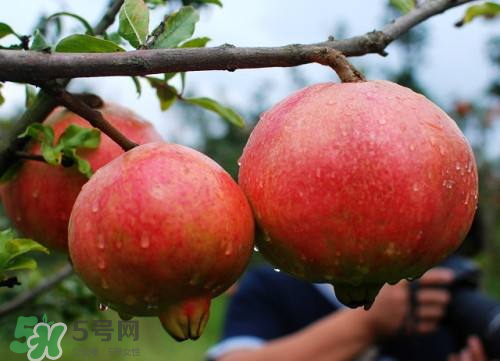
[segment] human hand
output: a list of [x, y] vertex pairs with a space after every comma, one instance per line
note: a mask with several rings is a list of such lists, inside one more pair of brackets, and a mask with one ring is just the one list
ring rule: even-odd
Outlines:
[[467, 345], [460, 353], [456, 354], [452, 354], [448, 356], [448, 361], [487, 361], [487, 357], [484, 349], [482, 344], [480, 340], [477, 336], [470, 336], [467, 341]]
[[403, 329], [408, 333], [416, 332], [419, 333], [425, 333], [434, 331], [445, 314], [450, 298], [450, 294], [447, 289], [436, 287], [445, 286], [451, 283], [454, 278], [454, 274], [451, 270], [444, 268], [436, 267], [426, 272], [418, 281], [418, 287], [414, 295], [414, 308], [411, 308], [411, 301], [410, 282], [405, 281], [401, 281], [395, 285], [386, 285], [382, 288], [370, 310], [366, 311], [368, 320], [372, 326], [376, 337], [386, 337], [395, 334], [398, 330]]
[[405, 330], [409, 333], [413, 332], [422, 333], [434, 332], [445, 315], [451, 296], [449, 291], [445, 288], [438, 288], [441, 286], [446, 286], [452, 283], [454, 279], [454, 274], [452, 270], [444, 268], [437, 267], [429, 270], [417, 281], [417, 288], [415, 292], [413, 301], [414, 307], [410, 311], [411, 313], [405, 325]]

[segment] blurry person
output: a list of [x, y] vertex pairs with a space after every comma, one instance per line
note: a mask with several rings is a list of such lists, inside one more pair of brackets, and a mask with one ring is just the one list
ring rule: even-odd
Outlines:
[[439, 266], [428, 271], [417, 282], [402, 281], [393, 286], [384, 285], [370, 310], [345, 308], [337, 299], [331, 285], [306, 283], [267, 267], [254, 268], [245, 274], [230, 302], [221, 342], [209, 350], [207, 359], [220, 361], [301, 360], [315, 361], [330, 360], [412, 360], [486, 361], [488, 350], [491, 357], [499, 358], [499, 304], [482, 294], [478, 289], [479, 272], [472, 262], [460, 256], [452, 256]]

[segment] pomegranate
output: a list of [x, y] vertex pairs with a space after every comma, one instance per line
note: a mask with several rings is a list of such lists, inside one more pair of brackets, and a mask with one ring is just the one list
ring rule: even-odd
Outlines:
[[370, 305], [384, 283], [394, 284], [400, 280], [417, 278], [456, 249], [470, 228], [477, 202], [477, 174], [474, 156], [467, 141], [453, 120], [429, 100], [409, 89], [387, 81], [369, 81], [356, 83], [327, 83], [310, 86], [290, 96], [263, 114], [247, 143], [240, 161], [239, 184], [248, 198], [260, 229], [256, 242], [261, 253], [278, 268], [300, 278], [313, 282], [333, 283], [337, 297], [348, 306]]
[[235, 181], [216, 163], [197, 151], [175, 144], [151, 143], [134, 148], [98, 170], [83, 187], [74, 205], [69, 224], [69, 249], [74, 268], [86, 285], [105, 303], [119, 312], [122, 317], [139, 316], [158, 316], [167, 332], [177, 340], [194, 339], [199, 337], [207, 321], [211, 299], [230, 287], [241, 274], [249, 261], [253, 248], [254, 223], [250, 206]]
[[[66, 168], [54, 166], [42, 162], [26, 161], [14, 179], [2, 187], [1, 191], [2, 201], [7, 214], [17, 229], [26, 236], [32, 238], [50, 248], [56, 250], [67, 251], [67, 244], [68, 222], [73, 204], [82, 186], [88, 179], [77, 171], [76, 167]], [[162, 140], [150, 124], [144, 121], [138, 116], [125, 108], [112, 104], [107, 104], [100, 110], [108, 121], [134, 142], [143, 143]], [[89, 161], [94, 171], [122, 153], [122, 149], [106, 135], [102, 133], [100, 146], [96, 149], [79, 149], [78, 154]], [[85, 120], [63, 108], [58, 108], [45, 120], [44, 124], [52, 126], [57, 139], [70, 124], [91, 128], [90, 124]], [[32, 141], [25, 150], [32, 154], [40, 154], [40, 144]]]

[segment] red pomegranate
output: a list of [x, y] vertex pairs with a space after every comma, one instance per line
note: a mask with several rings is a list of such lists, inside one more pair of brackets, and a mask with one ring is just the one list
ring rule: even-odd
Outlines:
[[260, 252], [278, 268], [300, 278], [313, 282], [328, 282], [334, 284], [337, 297], [348, 306], [370, 305], [385, 281], [392, 284], [404, 278], [415, 278], [442, 260], [459, 246], [470, 227], [477, 203], [477, 174], [475, 160], [469, 144], [453, 120], [429, 100], [409, 89], [387, 81], [368, 81], [356, 83], [327, 83], [310, 86], [290, 96], [265, 113], [250, 136], [240, 161], [239, 183], [249, 200], [262, 233], [257, 242]]
[[[77, 171], [76, 167], [66, 168], [54, 166], [42, 162], [26, 161], [16, 176], [1, 188], [2, 202], [9, 217], [17, 229], [24, 235], [33, 239], [54, 250], [67, 251], [67, 244], [68, 222], [73, 204], [82, 186], [88, 179]], [[125, 108], [112, 104], [108, 104], [100, 109], [106, 119], [126, 136], [138, 143], [144, 143], [162, 140], [150, 124], [144, 121], [138, 116]], [[123, 153], [122, 149], [107, 136], [102, 133], [100, 146], [96, 149], [85, 149], [77, 151], [80, 155], [89, 161], [94, 171], [101, 167], [119, 155]], [[45, 120], [44, 124], [53, 126], [56, 140], [71, 123], [83, 127], [92, 127], [88, 122], [63, 108], [58, 108]], [[40, 144], [33, 142], [28, 145], [27, 151], [32, 154], [40, 154]]]
[[210, 300], [232, 285], [241, 274], [249, 261], [253, 246], [254, 228], [252, 212], [245, 197], [234, 180], [216, 163], [201, 153], [179, 145], [160, 143], [151, 143], [134, 148], [98, 170], [84, 186], [74, 205], [69, 224], [69, 249], [74, 268], [84, 282], [105, 303], [122, 315], [159, 316], [164, 327], [176, 340], [195, 339], [199, 337], [208, 319]]

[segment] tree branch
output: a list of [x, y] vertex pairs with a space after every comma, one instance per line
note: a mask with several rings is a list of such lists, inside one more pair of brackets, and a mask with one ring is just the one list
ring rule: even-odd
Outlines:
[[99, 35], [104, 34], [107, 28], [112, 25], [121, 7], [125, 0], [111, 0], [108, 9], [99, 22], [93, 29], [94, 34]]
[[24, 293], [20, 294], [13, 299], [1, 305], [0, 306], [0, 318], [7, 315], [12, 312], [23, 307], [30, 302], [42, 294], [48, 291], [55, 286], [60, 282], [72, 274], [73, 270], [71, 264], [66, 264], [54, 274], [46, 278], [34, 288]]
[[92, 126], [99, 129], [119, 145], [121, 146], [124, 152], [138, 145], [123, 135], [123, 134], [107, 121], [99, 111], [94, 109], [78, 96], [70, 93], [60, 86], [55, 86], [42, 83], [38, 85], [43, 91], [51, 96], [60, 104], [77, 115], [79, 115], [89, 121]]
[[[52, 111], [58, 104], [52, 97], [41, 91], [36, 97], [32, 106], [27, 109], [17, 122], [13, 122], [12, 126], [8, 131], [0, 133], [0, 174], [4, 173], [6, 169], [14, 163], [16, 159], [13, 151], [22, 149], [29, 140], [26, 138], [20, 139], [16, 137], [23, 132], [29, 124], [37, 122], [42, 122]], [[94, 34], [98, 35], [103, 34], [108, 27], [112, 24], [124, 0], [112, 0], [109, 7], [100, 21], [93, 29]], [[61, 81], [61, 86], [66, 86], [70, 80], [65, 80]], [[1, 59], [0, 66], [1, 68]]]
[[291, 45], [280, 47], [242, 47], [224, 46], [209, 48], [187, 48], [140, 50], [118, 53], [60, 53], [48, 54], [39, 52], [11, 50], [0, 50], [0, 80], [26, 82], [30, 83], [60, 78], [115, 76], [134, 76], [158, 73], [211, 70], [232, 70], [244, 68], [289, 67], [315, 62], [326, 64], [328, 51], [334, 49], [348, 56], [358, 56], [370, 53], [384, 54], [384, 50], [390, 43], [412, 27], [432, 16], [454, 7], [474, 0], [435, 0], [411, 11], [385, 27], [380, 31], [371, 32], [364, 35], [342, 40], [331, 40], [321, 43], [305, 45]]

